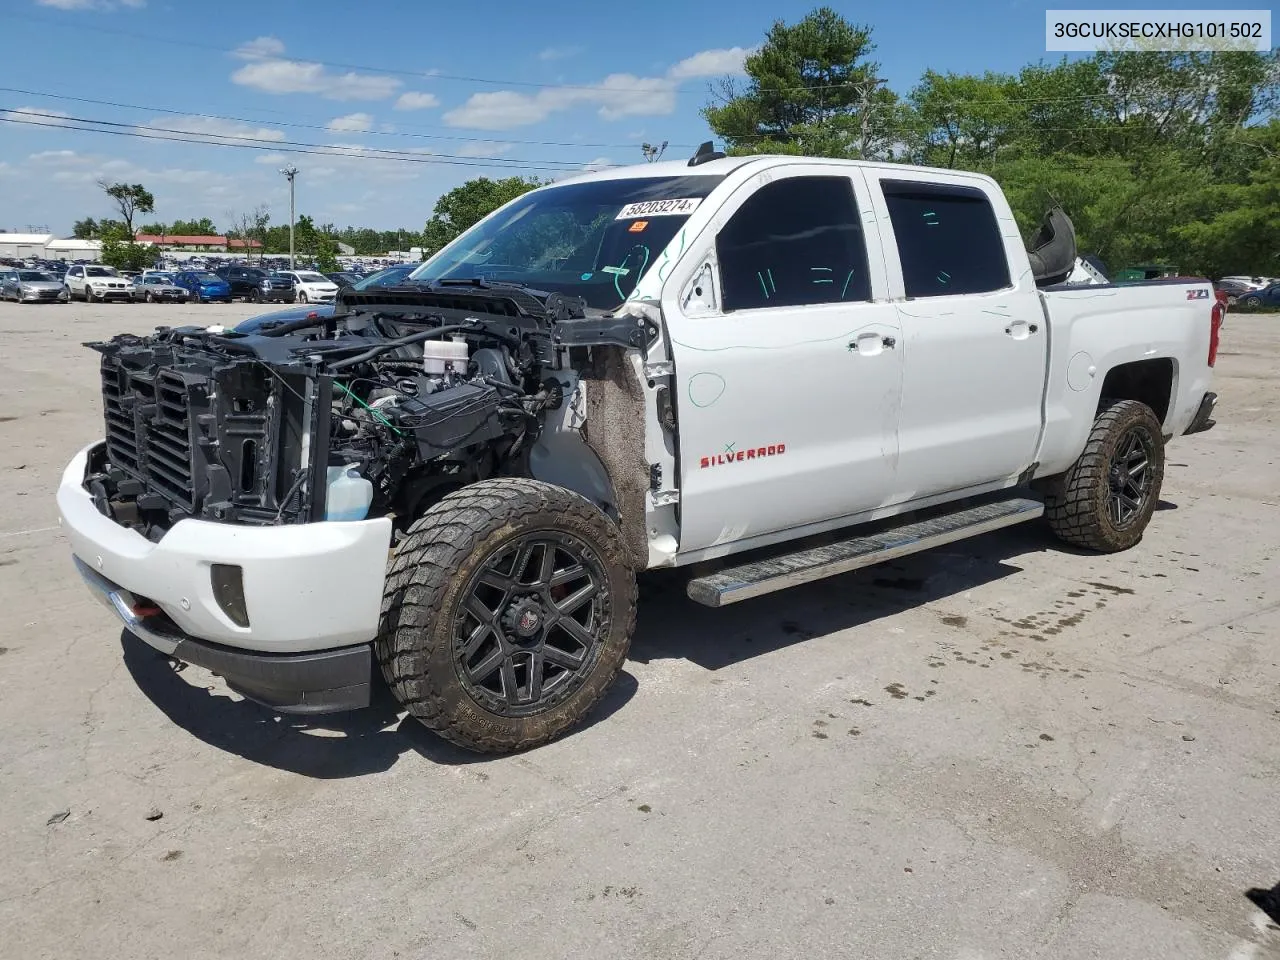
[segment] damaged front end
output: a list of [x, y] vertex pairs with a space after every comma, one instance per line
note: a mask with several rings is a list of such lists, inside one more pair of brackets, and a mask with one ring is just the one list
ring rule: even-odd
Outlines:
[[410, 285], [360, 293], [346, 289], [332, 317], [309, 316], [242, 334], [207, 327], [161, 328], [149, 336], [124, 335], [90, 345], [100, 353], [106, 440], [92, 457], [84, 484], [101, 513], [157, 542], [177, 521], [191, 518], [255, 526], [391, 516], [402, 528], [449, 491], [496, 475], [531, 475], [529, 455], [544, 428], [547, 411], [558, 409], [578, 386], [578, 368], [588, 380], [601, 363], [591, 352], [643, 347], [656, 331], [649, 320], [624, 315], [590, 318], [578, 299], [493, 283]]

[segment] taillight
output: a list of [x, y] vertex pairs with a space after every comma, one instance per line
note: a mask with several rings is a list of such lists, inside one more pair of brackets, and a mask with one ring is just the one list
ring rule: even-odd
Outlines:
[[1208, 366], [1214, 367], [1219, 347], [1220, 337], [1220, 329], [1223, 322], [1226, 308], [1223, 299], [1217, 299], [1211, 311], [1211, 328], [1208, 355]]

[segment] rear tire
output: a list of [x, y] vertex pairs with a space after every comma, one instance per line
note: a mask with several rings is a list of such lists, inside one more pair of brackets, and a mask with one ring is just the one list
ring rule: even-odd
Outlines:
[[1132, 400], [1104, 401], [1080, 457], [1063, 476], [1056, 478], [1046, 496], [1046, 515], [1053, 532], [1067, 544], [1109, 554], [1127, 549], [1139, 543], [1159, 499], [1165, 464], [1162, 424], [1148, 405]]
[[305, 304], [309, 302], [307, 294], [303, 291], [299, 291], [297, 295], [297, 302]]
[[617, 527], [587, 500], [562, 488], [526, 479], [507, 478], [479, 482], [448, 495], [415, 522], [397, 549], [386, 583], [376, 652], [384, 676], [397, 699], [416, 719], [448, 740], [478, 752], [512, 752], [548, 743], [581, 721], [601, 699], [622, 668], [635, 624], [636, 586]]

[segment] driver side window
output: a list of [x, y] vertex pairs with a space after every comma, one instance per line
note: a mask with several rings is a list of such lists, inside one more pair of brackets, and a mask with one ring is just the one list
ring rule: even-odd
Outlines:
[[722, 280], [724, 311], [871, 300], [866, 247], [851, 180], [838, 176], [811, 176], [780, 179], [764, 186], [746, 200], [720, 232], [716, 244]]

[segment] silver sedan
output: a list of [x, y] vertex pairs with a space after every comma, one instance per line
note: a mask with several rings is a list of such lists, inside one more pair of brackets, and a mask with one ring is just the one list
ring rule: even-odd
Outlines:
[[148, 302], [185, 302], [188, 296], [187, 290], [174, 284], [166, 275], [148, 275], [135, 281], [133, 293], [133, 300], [144, 300]]
[[0, 288], [0, 297], [20, 303], [43, 302], [69, 302], [69, 293], [63, 282], [42, 271], [19, 269], [10, 272], [6, 275]]

